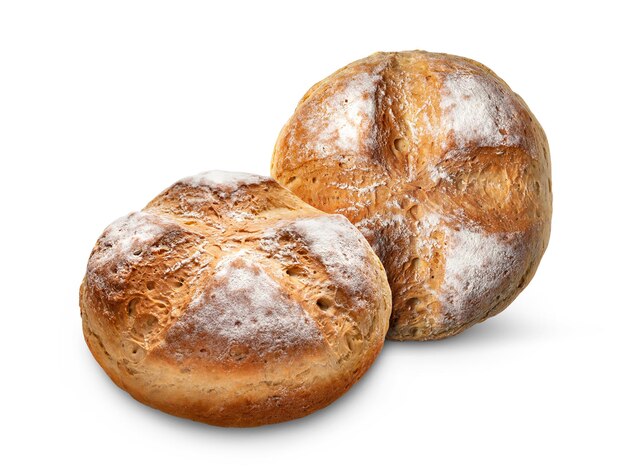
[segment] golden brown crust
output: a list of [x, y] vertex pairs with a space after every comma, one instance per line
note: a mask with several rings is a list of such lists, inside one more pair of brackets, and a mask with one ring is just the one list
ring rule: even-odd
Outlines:
[[391, 305], [389, 289], [381, 263], [359, 232], [344, 217], [326, 214], [306, 204], [272, 180], [254, 175], [211, 172], [179, 181], [148, 204], [144, 210], [119, 219], [106, 229], [92, 252], [79, 297], [85, 337], [91, 352], [113, 381], [141, 402], [175, 415], [222, 426], [257, 426], [304, 416], [334, 401], [362, 376], [381, 349], [388, 326]]
[[416, 51], [396, 53], [378, 53], [349, 65], [310, 88], [283, 129], [276, 143], [271, 170], [274, 177], [304, 200], [323, 211], [343, 214], [362, 231], [385, 266], [393, 295], [393, 309], [388, 338], [425, 340], [448, 337], [503, 310], [530, 281], [548, 243], [552, 205], [549, 150], [544, 131], [521, 98], [490, 70], [475, 61], [449, 55]]

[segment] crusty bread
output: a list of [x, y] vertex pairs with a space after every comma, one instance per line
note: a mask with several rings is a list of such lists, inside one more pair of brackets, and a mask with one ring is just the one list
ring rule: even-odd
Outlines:
[[255, 426], [297, 418], [324, 407], [344, 393], [365, 372], [380, 351], [387, 331], [391, 305], [390, 291], [382, 265], [362, 235], [343, 216], [325, 214], [303, 202], [269, 178], [249, 174], [209, 172], [179, 181], [150, 202], [145, 209], [121, 218], [106, 229], [93, 250], [79, 295], [85, 338], [92, 353], [113, 381], [140, 401], [168, 413], [221, 426]]
[[366, 236], [386, 268], [393, 295], [393, 309], [388, 338], [402, 340], [424, 340], [448, 337], [503, 310], [531, 280], [549, 240], [552, 201], [548, 144], [544, 132], [522, 99], [489, 69], [472, 60], [450, 55], [418, 52], [378, 53], [353, 63], [313, 86], [303, 97], [291, 119], [284, 126], [276, 144], [272, 164], [272, 175], [302, 199], [323, 211], [346, 215]]

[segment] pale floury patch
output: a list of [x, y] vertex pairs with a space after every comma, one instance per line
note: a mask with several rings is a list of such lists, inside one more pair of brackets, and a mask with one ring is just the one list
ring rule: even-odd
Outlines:
[[453, 132], [455, 141], [458, 146], [463, 147], [471, 143], [481, 146], [488, 147], [504, 145], [515, 145], [521, 140], [516, 128], [515, 104], [510, 92], [493, 78], [471, 74], [458, 72], [447, 75], [443, 83], [440, 106], [442, 111], [441, 131], [444, 135]]
[[509, 272], [517, 272], [522, 258], [519, 246], [519, 237], [515, 234], [502, 234], [498, 233], [488, 234], [478, 228], [468, 228], [464, 227], [457, 230], [446, 228], [445, 273], [440, 298], [442, 304], [450, 315], [458, 319], [465, 319], [472, 303], [487, 296], [492, 295], [505, 280]]
[[288, 296], [280, 285], [268, 275], [263, 266], [256, 262], [250, 252], [242, 250], [223, 258], [216, 267], [213, 279], [208, 289], [202, 289], [190, 304], [187, 312], [176, 325], [176, 329], [184, 328], [192, 335], [208, 335], [222, 338], [229, 342], [261, 343], [275, 347], [319, 341], [321, 336], [316, 323], [304, 310], [300, 304]]
[[213, 189], [234, 190], [243, 185], [258, 184], [270, 180], [270, 177], [241, 172], [234, 172], [214, 170], [197, 174], [180, 180], [179, 182], [193, 187], [207, 187]]
[[337, 151], [351, 155], [358, 154], [362, 145], [372, 145], [371, 128], [374, 122], [376, 109], [376, 87], [381, 78], [378, 74], [361, 73], [354, 76], [346, 83], [344, 88], [339, 90], [323, 103], [323, 113], [317, 113], [304, 123], [309, 133], [315, 136], [314, 148], [320, 157], [334, 155]]

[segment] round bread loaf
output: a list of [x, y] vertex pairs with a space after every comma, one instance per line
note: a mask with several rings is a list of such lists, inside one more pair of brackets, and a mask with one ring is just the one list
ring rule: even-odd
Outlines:
[[171, 414], [221, 426], [256, 426], [302, 417], [333, 402], [363, 375], [382, 348], [391, 310], [391, 295], [382, 265], [360, 232], [342, 216], [326, 214], [306, 204], [269, 178], [241, 173], [209, 172], [181, 180], [155, 198], [145, 209], [117, 220], [104, 231], [91, 254], [79, 294], [84, 334], [91, 352], [113, 381], [141, 402]]
[[400, 340], [424, 340], [448, 337], [503, 310], [531, 280], [548, 243], [552, 208], [549, 150], [544, 131], [521, 98], [489, 69], [472, 60], [449, 55], [416, 51], [395, 53], [378, 53], [351, 64], [310, 88], [277, 138], [272, 164], [272, 176], [302, 199], [325, 212], [343, 214], [362, 231], [385, 266], [393, 296], [393, 308], [388, 338]]

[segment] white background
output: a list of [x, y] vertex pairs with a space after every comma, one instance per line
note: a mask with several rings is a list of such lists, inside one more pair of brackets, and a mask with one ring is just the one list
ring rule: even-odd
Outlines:
[[[624, 230], [625, 116], [624, 16], [608, 2], [539, 2], [339, 2], [174, 2], [4, 1], [0, 4], [0, 120], [2, 288], [2, 468], [150, 468], [395, 468], [624, 468], [626, 323]], [[339, 401], [312, 416], [289, 423], [248, 430], [222, 429], [171, 417], [141, 405], [111, 383], [93, 359], [82, 339], [78, 305], [78, 289], [90, 250], [104, 227], [115, 218], [138, 208], [178, 178], [215, 168], [267, 174], [275, 137], [306, 89], [338, 68], [375, 51], [418, 49], [470, 56], [494, 70], [522, 95], [547, 131], [553, 159], [554, 216], [551, 243], [533, 282], [503, 314], [454, 338], [432, 343], [388, 343], [370, 372]]]

